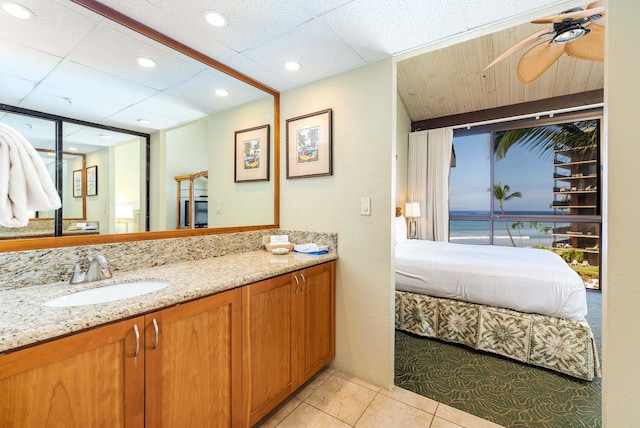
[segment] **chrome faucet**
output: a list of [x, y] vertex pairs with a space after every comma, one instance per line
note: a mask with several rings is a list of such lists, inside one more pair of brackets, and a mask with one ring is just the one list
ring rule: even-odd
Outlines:
[[109, 278], [111, 278], [112, 274], [108, 265], [106, 258], [102, 255], [98, 254], [90, 258], [90, 262], [89, 267], [87, 273], [87, 282], [91, 282]]
[[106, 258], [102, 255], [98, 254], [88, 258], [90, 261], [88, 270], [85, 272], [80, 268], [79, 263], [69, 264], [75, 266], [70, 280], [70, 284], [76, 284], [86, 282], [91, 282], [111, 278], [112, 274], [108, 265]]

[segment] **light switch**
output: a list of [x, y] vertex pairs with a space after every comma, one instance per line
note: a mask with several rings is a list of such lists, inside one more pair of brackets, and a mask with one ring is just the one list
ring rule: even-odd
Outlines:
[[363, 216], [369, 216], [371, 213], [371, 198], [369, 197], [362, 197], [361, 200], [361, 209], [360, 214]]
[[221, 201], [216, 201], [216, 213], [220, 214], [221, 212], [222, 214], [222, 210], [221, 205], [222, 205]]

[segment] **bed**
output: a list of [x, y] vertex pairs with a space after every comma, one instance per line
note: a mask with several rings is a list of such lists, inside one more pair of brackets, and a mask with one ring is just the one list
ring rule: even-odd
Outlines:
[[586, 291], [582, 280], [560, 257], [551, 251], [539, 249], [460, 244], [406, 239], [406, 224], [403, 216], [396, 217], [395, 272], [396, 290], [396, 328], [419, 335], [461, 344], [587, 380], [600, 376], [600, 368], [593, 334], [586, 320]]

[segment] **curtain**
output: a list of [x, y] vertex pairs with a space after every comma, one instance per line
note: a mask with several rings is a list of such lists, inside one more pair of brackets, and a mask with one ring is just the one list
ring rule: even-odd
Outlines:
[[448, 201], [449, 173], [451, 158], [453, 131], [450, 127], [432, 130], [415, 132], [409, 134], [408, 196], [410, 201], [419, 202], [421, 215], [418, 219], [418, 239], [441, 241], [448, 241], [449, 229], [449, 205]]

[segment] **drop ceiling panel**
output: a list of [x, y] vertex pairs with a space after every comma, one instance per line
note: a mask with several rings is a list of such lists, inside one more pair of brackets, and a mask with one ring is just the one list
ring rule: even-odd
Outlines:
[[23, 46], [10, 41], [0, 39], [0, 73], [17, 77], [35, 82], [38, 82], [46, 76], [61, 62], [61, 58], [50, 54]]
[[[160, 130], [171, 128], [179, 125], [188, 120], [195, 120], [205, 116], [204, 114], [197, 114], [197, 111], [193, 111], [193, 116], [183, 120], [174, 117], [170, 117], [166, 115], [154, 113], [134, 107], [121, 111], [101, 121], [104, 125], [117, 126], [139, 132], [150, 133]], [[151, 124], [145, 125], [138, 123], [137, 120], [143, 118], [151, 121]], [[183, 114], [183, 118], [188, 116]]]
[[18, 106], [23, 99], [35, 88], [35, 83], [27, 80], [12, 76], [0, 74], [0, 88], [3, 88], [0, 92], [0, 104], [6, 104], [14, 106]]
[[442, 7], [443, 3], [433, 0], [426, 2], [422, 0], [409, 0], [401, 2], [387, 2], [363, 0], [356, 0], [323, 16], [322, 20], [367, 62], [373, 61], [390, 55], [412, 49], [428, 40], [437, 40], [465, 30], [465, 24], [460, 10], [455, 10], [451, 5], [456, 5], [461, 1], [447, 2], [447, 7]]
[[[67, 55], [77, 44], [81, 40], [87, 36], [97, 24], [96, 20], [89, 19], [85, 16], [69, 8], [54, 2], [38, 0], [21, 0], [20, 4], [28, 8], [34, 13], [34, 18], [27, 20], [16, 19], [4, 12], [0, 13], [0, 39], [12, 41], [16, 43], [61, 57]], [[68, 1], [66, 5], [72, 5]]]
[[[182, 61], [175, 52], [168, 53], [167, 48], [161, 48], [152, 42], [138, 35], [109, 23], [109, 25], [103, 25], [89, 36], [83, 42], [68, 58], [73, 61], [110, 74], [159, 90], [163, 90], [187, 80], [197, 74], [204, 66], [198, 67], [192, 62]], [[136, 63], [136, 59], [141, 56], [151, 58], [157, 63], [157, 67], [151, 69], [142, 67]]]
[[[243, 104], [262, 98], [267, 95], [265, 93], [242, 83], [236, 80], [231, 79], [213, 71], [204, 71], [188, 81], [169, 90], [165, 91], [165, 93], [179, 99], [187, 100], [203, 108], [203, 111], [208, 114], [234, 107]], [[229, 91], [229, 95], [225, 97], [215, 95], [216, 89], [224, 89]]]
[[[46, 84], [57, 88], [63, 91], [69, 91], [68, 97], [72, 97], [71, 93], [91, 93], [93, 97], [105, 101], [111, 102], [115, 104], [127, 106], [143, 100], [153, 95], [156, 91], [146, 86], [140, 85], [113, 75], [69, 61], [67, 61], [62, 64], [47, 77]], [[100, 85], [95, 84], [100, 81]]]
[[337, 36], [317, 19], [302, 26], [285, 38], [281, 38], [246, 52], [246, 56], [258, 63], [267, 66], [273, 73], [283, 73], [285, 61], [299, 61], [303, 66], [301, 70], [287, 75], [287, 80], [297, 85], [313, 81], [329, 75], [335, 74], [366, 64], [361, 58]]
[[[160, 9], [169, 15], [179, 17], [191, 26], [209, 37], [238, 52], [242, 52], [254, 46], [258, 46], [276, 38], [289, 33], [303, 23], [312, 20], [315, 16], [302, 7], [305, 2], [285, 0], [276, 0], [248, 3], [240, 1], [216, 0], [193, 0], [186, 2], [178, 2], [170, 0], [155, 0], [154, 4]], [[227, 17], [229, 24], [223, 27], [214, 27], [206, 22], [203, 15], [205, 11], [218, 11]]]
[[[47, 85], [41, 85], [34, 89], [24, 101], [20, 103], [21, 107], [76, 119], [95, 122], [99, 122], [103, 119], [126, 107], [123, 105], [102, 100], [77, 92], [71, 92]], [[70, 103], [64, 98], [72, 98]]]
[[266, 85], [279, 91], [283, 91], [294, 88], [295, 86], [288, 78], [291, 73], [284, 69], [277, 69], [273, 71], [264, 65], [253, 60], [247, 57], [246, 53], [242, 53], [230, 58], [227, 62], [228, 65], [234, 69], [248, 76], [254, 77], [259, 76], [259, 81]]

